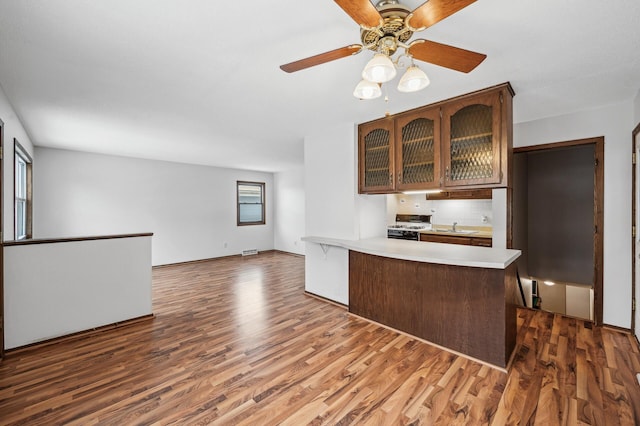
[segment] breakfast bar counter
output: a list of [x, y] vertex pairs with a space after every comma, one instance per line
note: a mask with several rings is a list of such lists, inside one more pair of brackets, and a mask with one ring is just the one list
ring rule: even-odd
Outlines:
[[348, 250], [348, 306], [351, 313], [415, 336], [469, 357], [500, 368], [507, 366], [516, 342], [516, 308], [520, 304], [516, 278], [515, 260], [520, 256], [520, 250], [514, 250], [377, 238], [358, 240], [346, 240], [305, 236], [304, 241], [321, 245], [326, 254], [333, 246]]
[[386, 238], [373, 238], [358, 240], [352, 240], [309, 236], [301, 239], [305, 241], [315, 243], [328, 247], [335, 246], [363, 253], [398, 259], [439, 264], [497, 269], [505, 269], [521, 255], [520, 250], [479, 247], [392, 239]]

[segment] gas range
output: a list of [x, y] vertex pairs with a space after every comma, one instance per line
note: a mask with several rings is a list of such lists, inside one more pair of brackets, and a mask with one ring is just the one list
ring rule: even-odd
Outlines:
[[419, 231], [425, 229], [430, 229], [431, 225], [430, 221], [431, 217], [430, 215], [404, 215], [398, 214], [396, 216], [396, 220], [395, 224], [388, 225], [387, 230], [387, 238], [412, 240], [419, 241]]
[[390, 225], [389, 224], [388, 229], [392, 229], [411, 230], [419, 230], [426, 229], [428, 225], [423, 225], [403, 224], [393, 224], [395, 225]]

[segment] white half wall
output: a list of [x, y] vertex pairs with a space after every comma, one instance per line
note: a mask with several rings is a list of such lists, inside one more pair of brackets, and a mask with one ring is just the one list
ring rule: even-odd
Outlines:
[[34, 148], [30, 138], [21, 123], [1, 86], [0, 87], [0, 120], [4, 123], [3, 130], [3, 171], [2, 182], [4, 194], [3, 223], [3, 241], [13, 240], [15, 228], [14, 207], [14, 137], [28, 153], [32, 158], [35, 167], [36, 162], [34, 152]]
[[304, 169], [302, 166], [297, 168], [274, 174], [274, 219], [275, 223], [274, 228], [274, 248], [278, 250], [304, 255], [305, 253], [305, 244], [301, 239], [305, 234], [305, 202], [304, 179]]
[[5, 348], [10, 349], [53, 338], [152, 314], [151, 236], [136, 237], [20, 245], [4, 247], [5, 265], [4, 278]]
[[514, 147], [528, 146], [603, 136], [605, 140], [604, 183], [604, 267], [603, 323], [630, 329], [631, 323], [631, 187], [632, 183], [631, 144], [631, 133], [635, 125], [633, 118], [634, 104], [631, 101], [571, 114], [522, 123], [514, 124]]
[[[274, 248], [273, 175], [268, 173], [111, 156], [45, 148], [36, 148], [37, 165], [34, 165], [34, 196], [33, 225], [35, 238], [52, 238], [154, 232], [152, 264], [159, 265], [239, 254], [244, 249], [270, 250]], [[266, 225], [236, 226], [236, 180], [266, 182]]]
[[305, 291], [345, 305], [349, 304], [349, 289], [348, 285], [349, 269], [349, 250], [340, 247], [323, 245], [315, 243], [307, 242], [305, 260]]

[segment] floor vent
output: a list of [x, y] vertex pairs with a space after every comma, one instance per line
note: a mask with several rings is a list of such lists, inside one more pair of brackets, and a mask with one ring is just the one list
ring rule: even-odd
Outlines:
[[246, 249], [242, 251], [242, 256], [254, 255], [258, 254], [258, 250], [256, 249]]

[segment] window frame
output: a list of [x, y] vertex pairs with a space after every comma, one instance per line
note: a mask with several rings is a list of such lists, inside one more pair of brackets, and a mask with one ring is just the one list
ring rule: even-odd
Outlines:
[[[14, 193], [14, 240], [32, 239], [32, 158], [20, 143], [14, 137], [14, 183], [13, 187]], [[25, 198], [19, 197], [18, 190], [18, 185], [20, 177], [18, 175], [18, 161], [25, 163]], [[18, 225], [19, 223], [18, 206], [20, 202], [24, 203], [24, 220], [25, 234], [19, 233]]]
[[[266, 225], [266, 185], [264, 182], [244, 181], [236, 181], [236, 194], [237, 216], [237, 226]], [[255, 186], [260, 187], [261, 193], [261, 203], [240, 203], [240, 186], [243, 185]], [[245, 222], [247, 221], [241, 221], [240, 215], [241, 205], [252, 205], [254, 204], [261, 204], [261, 220], [259, 221]]]

